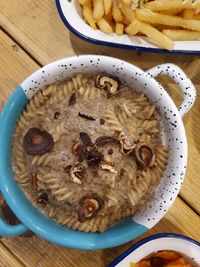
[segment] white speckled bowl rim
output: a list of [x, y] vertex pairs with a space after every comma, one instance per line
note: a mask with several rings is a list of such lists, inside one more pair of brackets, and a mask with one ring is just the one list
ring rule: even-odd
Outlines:
[[[187, 162], [187, 142], [184, 127], [179, 113], [174, 103], [168, 94], [160, 84], [146, 72], [143, 71], [137, 67], [119, 59], [103, 56], [85, 55], [87, 56], [73, 57], [54, 62], [40, 69], [23, 82], [21, 85], [28, 98], [30, 98], [43, 86], [51, 83], [71, 76], [79, 72], [103, 72], [117, 77], [124, 83], [147, 95], [151, 101], [155, 104], [160, 113], [162, 120], [162, 135], [164, 143], [169, 147], [169, 158], [166, 170], [157, 189], [156, 195], [155, 196], [145, 209], [141, 210], [133, 216], [134, 222], [141, 224], [150, 229], [164, 216], [174, 201], [179, 191], [184, 178]], [[182, 79], [181, 76], [176, 79]], [[188, 106], [191, 105], [189, 101]]]

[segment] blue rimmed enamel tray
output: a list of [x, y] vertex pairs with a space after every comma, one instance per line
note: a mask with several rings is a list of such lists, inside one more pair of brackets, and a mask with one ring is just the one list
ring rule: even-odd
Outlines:
[[86, 24], [83, 19], [81, 13], [81, 8], [76, 0], [56, 0], [56, 2], [59, 14], [62, 20], [69, 30], [79, 37], [89, 42], [94, 44], [120, 48], [139, 51], [143, 52], [164, 53], [185, 54], [189, 54], [200, 55], [200, 41], [176, 41], [173, 50], [169, 51], [158, 47], [154, 45], [149, 41], [147, 37], [139, 36], [129, 36], [125, 34], [121, 36], [117, 36], [114, 34], [108, 34], [110, 35], [104, 33], [99, 30], [95, 30]]

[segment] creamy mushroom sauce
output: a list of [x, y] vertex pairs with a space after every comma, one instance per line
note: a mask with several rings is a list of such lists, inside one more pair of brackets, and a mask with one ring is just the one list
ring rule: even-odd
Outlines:
[[[155, 154], [154, 150], [162, 144], [160, 134], [159, 115], [148, 99], [110, 77], [101, 75], [93, 76], [87, 76], [78, 89], [74, 90], [67, 94], [63, 93], [67, 81], [63, 81], [42, 90], [44, 101], [34, 109], [29, 107], [36, 105], [37, 95], [27, 107], [18, 124], [14, 138], [13, 151], [13, 163], [17, 181], [22, 187], [27, 196], [40, 210], [60, 223], [84, 231], [103, 231], [117, 221], [134, 213], [139, 207], [144, 205], [153, 194], [156, 185], [151, 182], [152, 177], [144, 178], [147, 170], [153, 171], [158, 165], [155, 160]], [[130, 107], [131, 116], [125, 123], [121, 123], [122, 130], [116, 130], [109, 122], [110, 109], [117, 114], [124, 108], [124, 98], [136, 104], [134, 112]], [[94, 91], [89, 97], [81, 93], [84, 87]], [[147, 122], [153, 125], [153, 130], [145, 130], [142, 125]], [[51, 145], [50, 149], [40, 150], [43, 145]], [[81, 223], [88, 223], [89, 227], [81, 226]], [[147, 188], [143, 188], [144, 183], [148, 183]], [[49, 140], [53, 137], [53, 146]], [[47, 141], [48, 135], [52, 136]], [[145, 143], [145, 138], [150, 141]], [[28, 118], [31, 113], [31, 119]], [[70, 223], [67, 218], [71, 219]], [[163, 171], [161, 170], [160, 177]]]

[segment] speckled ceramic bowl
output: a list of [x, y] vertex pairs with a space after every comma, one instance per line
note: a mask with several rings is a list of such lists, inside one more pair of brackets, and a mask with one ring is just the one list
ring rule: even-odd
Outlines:
[[156, 234], [148, 237], [140, 241], [135, 244], [121, 255], [112, 263], [107, 267], [126, 267], [130, 266], [130, 262], [136, 263], [138, 262], [152, 253], [162, 250], [170, 250], [175, 251], [185, 256], [198, 266], [200, 266], [200, 243], [188, 237], [182, 235], [176, 234], [164, 233]]
[[[196, 93], [193, 85], [180, 68], [171, 64], [165, 64], [157, 66], [145, 72], [137, 67], [119, 59], [104, 56], [90, 55], [83, 55], [85, 56], [67, 58], [52, 63], [40, 69], [27, 78], [15, 91], [7, 102], [3, 111], [0, 116], [0, 189], [8, 204], [19, 219], [21, 220], [22, 224], [15, 226], [9, 226], [0, 218], [0, 235], [4, 236], [21, 234], [29, 229], [43, 238], [62, 246], [83, 249], [101, 249], [116, 246], [131, 240], [152, 228], [166, 213], [175, 199], [180, 189], [185, 173], [187, 161], [187, 144], [185, 132], [181, 117], [189, 110], [195, 101]], [[169, 158], [166, 170], [159, 185], [155, 196], [146, 209], [138, 211], [133, 218], [129, 218], [115, 225], [103, 233], [86, 233], [72, 230], [57, 224], [50, 219], [45, 217], [35, 208], [31, 204], [17, 185], [13, 178], [11, 156], [12, 135], [18, 118], [24, 107], [32, 96], [43, 86], [73, 75], [78, 72], [101, 72], [116, 76], [124, 83], [147, 95], [150, 99], [157, 107], [161, 115], [162, 121], [162, 133], [163, 141], [169, 148]], [[162, 74], [170, 76], [179, 85], [184, 97], [183, 103], [177, 108], [165, 89], [153, 78]]]

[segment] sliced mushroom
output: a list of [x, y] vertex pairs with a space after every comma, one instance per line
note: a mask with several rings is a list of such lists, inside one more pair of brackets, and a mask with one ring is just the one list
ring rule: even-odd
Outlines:
[[105, 124], [105, 120], [101, 118], [100, 121], [100, 125], [104, 125]]
[[68, 165], [63, 168], [63, 169], [65, 173], [70, 174], [70, 170], [72, 166], [73, 165]]
[[37, 173], [33, 172], [31, 174], [31, 185], [33, 190], [37, 190], [38, 189], [37, 178]]
[[80, 201], [79, 204], [78, 218], [80, 222], [84, 222], [84, 221], [95, 217], [99, 211], [103, 206], [104, 204], [104, 200], [96, 194], [91, 194], [93, 195], [83, 197]]
[[46, 193], [42, 193], [37, 199], [37, 203], [42, 205], [46, 205], [48, 202], [48, 194]]
[[148, 145], [145, 143], [140, 143], [136, 144], [134, 152], [135, 152], [135, 155], [137, 162], [142, 169], [146, 169], [148, 165], [150, 165], [151, 162], [154, 157], [154, 152], [152, 148]]
[[88, 133], [84, 132], [80, 132], [80, 134], [79, 132], [80, 138], [83, 144], [87, 146], [87, 145], [91, 144], [91, 139]]
[[87, 161], [88, 166], [93, 168], [98, 167], [103, 158], [103, 156], [98, 150], [95, 146], [92, 147], [88, 149], [88, 154], [86, 159]]
[[73, 93], [72, 93], [71, 97], [70, 95], [68, 106], [72, 106], [72, 105], [76, 104], [76, 96], [75, 92]]
[[81, 162], [84, 160], [86, 160], [88, 165], [89, 166], [93, 168], [98, 166], [102, 159], [103, 159], [103, 155], [98, 151], [97, 146], [96, 144], [92, 143], [92, 141], [89, 135], [85, 132], [80, 132], [80, 137], [81, 141], [76, 142], [72, 147], [72, 153], [76, 155], [78, 158], [79, 162]]
[[70, 176], [73, 182], [80, 184], [82, 184], [82, 180], [84, 176], [85, 170], [83, 166], [79, 164], [79, 165], [72, 166], [70, 169]]
[[122, 132], [124, 131], [120, 132], [119, 136], [120, 150], [122, 153], [128, 155], [133, 152], [135, 148], [135, 143], [134, 145], [130, 145], [130, 143], [128, 143], [127, 139], [124, 132]]
[[82, 142], [78, 141], [74, 143], [72, 147], [72, 152], [73, 154], [77, 154], [78, 150], [80, 149], [81, 143]]
[[86, 158], [87, 158], [88, 153], [87, 150], [87, 146], [80, 141], [79, 141], [75, 143], [74, 143], [72, 147], [72, 153], [76, 156], [77, 156], [79, 162], [81, 162]]
[[107, 162], [102, 162], [100, 165], [100, 166], [102, 170], [106, 170], [112, 173], [113, 173], [117, 174], [117, 170], [113, 163]]
[[114, 152], [112, 148], [108, 150], [108, 154], [110, 155], [114, 154], [112, 153]]
[[54, 114], [54, 119], [57, 120], [60, 116], [60, 112], [58, 111], [57, 110]]
[[115, 137], [107, 136], [101, 136], [97, 138], [95, 142], [95, 143], [98, 147], [101, 146], [102, 146], [108, 143], [117, 143], [118, 141]]
[[96, 87], [99, 88], [106, 90], [109, 95], [116, 95], [114, 94], [118, 93], [119, 87], [119, 85], [117, 81], [110, 77], [101, 75], [97, 75], [95, 81]]
[[28, 154], [33, 155], [41, 155], [51, 151], [54, 145], [54, 142], [52, 137], [48, 132], [44, 130], [40, 130], [39, 128], [30, 128], [26, 134], [23, 139], [23, 145], [24, 149]]
[[[105, 162], [105, 161], [100, 164], [100, 168], [104, 171], [105, 171], [101, 176], [105, 183], [106, 184], [107, 184], [112, 188], [114, 188], [116, 183], [116, 178], [118, 174], [118, 170], [117, 169], [114, 165], [114, 164], [110, 162]], [[109, 171], [109, 175], [108, 173]]]
[[80, 117], [87, 120], [93, 121], [97, 120], [95, 118], [90, 115], [81, 113], [79, 111], [78, 116]]

